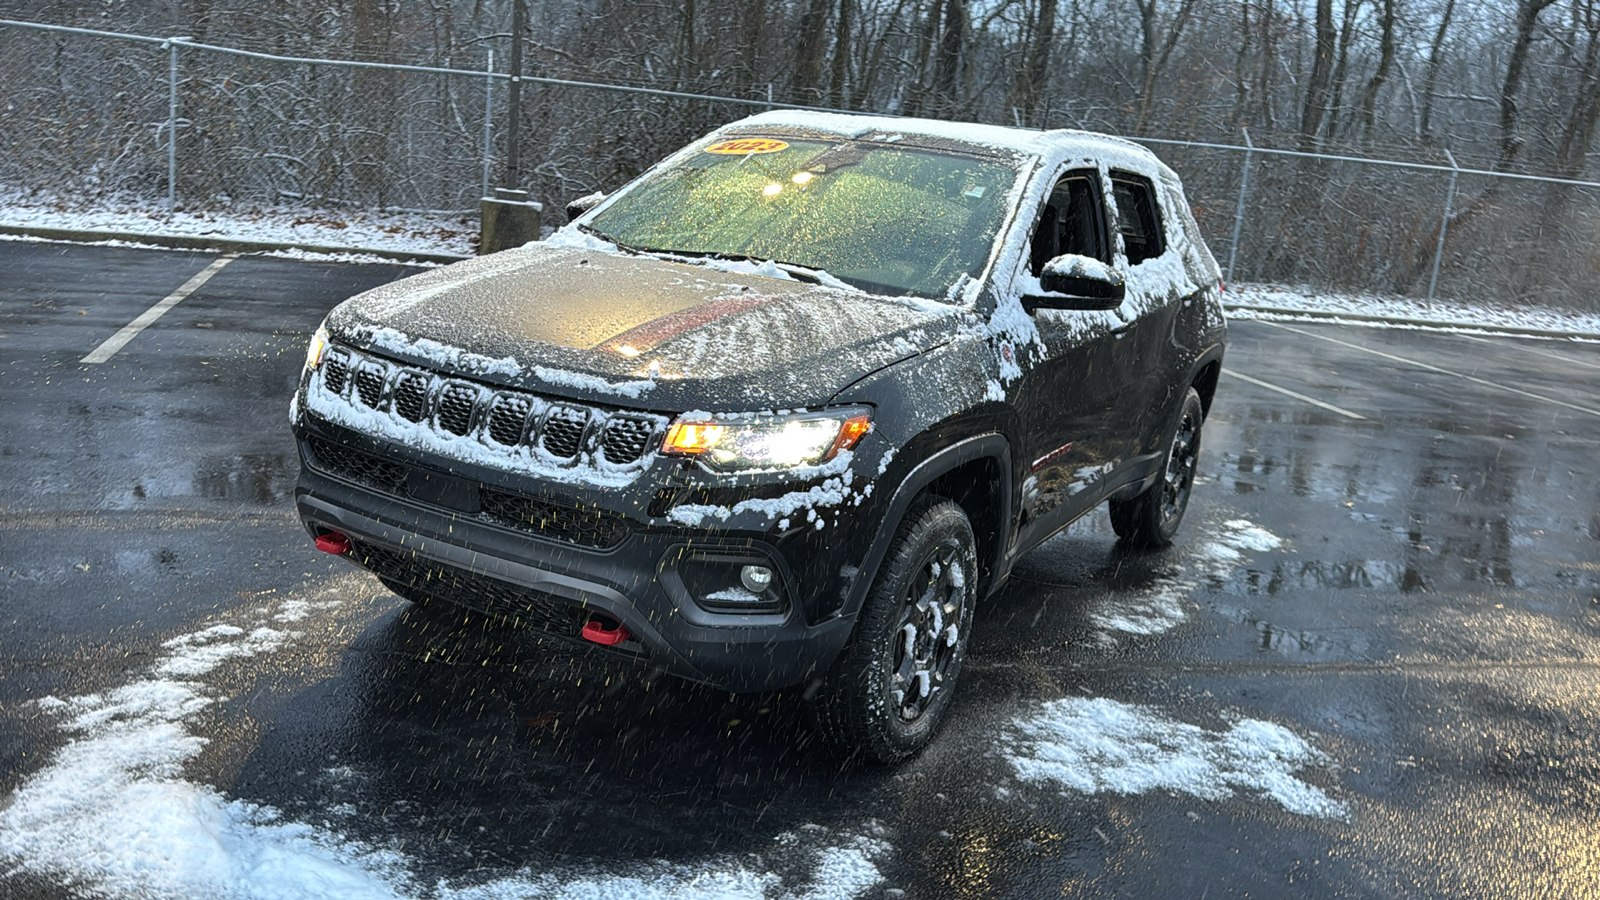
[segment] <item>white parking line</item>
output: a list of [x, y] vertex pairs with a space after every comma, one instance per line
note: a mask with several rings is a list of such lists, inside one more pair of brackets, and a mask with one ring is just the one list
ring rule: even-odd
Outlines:
[[1559, 406], [1600, 418], [1600, 409], [1586, 407], [1462, 373], [1456, 372], [1333, 338], [1274, 322], [1263, 322], [1267, 325], [1356, 350], [1428, 371], [1450, 376], [1501, 391]]
[[1341, 408], [1293, 391], [1228, 369], [1222, 369], [1223, 373], [1249, 383], [1284, 395], [1355, 420], [1366, 420], [1365, 416]]
[[201, 286], [237, 256], [232, 253], [216, 259], [206, 268], [191, 278], [171, 294], [154, 305], [101, 344], [80, 361], [84, 364], [99, 364], [107, 361], [137, 335]]
[[[1596, 369], [1600, 369], [1600, 363], [1576, 359], [1551, 352], [1541, 347], [1533, 351], [1538, 355], [1546, 356], [1570, 364]], [[1478, 342], [1495, 344], [1501, 342], [1479, 337], [1458, 334], [1455, 336]]]

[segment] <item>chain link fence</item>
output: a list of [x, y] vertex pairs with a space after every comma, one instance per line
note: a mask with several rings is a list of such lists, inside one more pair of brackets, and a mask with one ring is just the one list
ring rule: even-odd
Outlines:
[[[294, 58], [164, 38], [0, 21], [0, 184], [62, 196], [123, 194], [187, 205], [290, 203], [327, 207], [468, 212], [498, 179], [507, 81], [487, 44], [478, 59], [425, 66]], [[1230, 279], [1600, 311], [1600, 184], [1457, 168], [1449, 157], [1431, 164], [1255, 148], [1244, 133], [1239, 144], [1145, 139], [1183, 176], [1199, 221]], [[592, 190], [614, 188], [678, 146], [731, 119], [781, 105], [762, 98], [711, 97], [674, 91], [523, 77], [522, 187], [551, 209]]]

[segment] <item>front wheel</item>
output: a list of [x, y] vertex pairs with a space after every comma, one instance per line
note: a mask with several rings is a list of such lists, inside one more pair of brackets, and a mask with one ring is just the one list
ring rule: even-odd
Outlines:
[[1186, 393], [1177, 425], [1169, 444], [1162, 476], [1138, 495], [1126, 501], [1111, 500], [1109, 504], [1110, 517], [1115, 533], [1127, 543], [1138, 547], [1159, 548], [1169, 545], [1177, 532], [1191, 495], [1197, 466], [1204, 409], [1198, 394], [1191, 386]]
[[861, 612], [854, 640], [827, 676], [814, 707], [820, 731], [840, 753], [884, 763], [898, 762], [919, 752], [931, 739], [949, 706], [965, 652], [976, 595], [978, 575], [975, 537], [965, 512], [953, 501], [930, 496], [913, 505], [903, 520]]

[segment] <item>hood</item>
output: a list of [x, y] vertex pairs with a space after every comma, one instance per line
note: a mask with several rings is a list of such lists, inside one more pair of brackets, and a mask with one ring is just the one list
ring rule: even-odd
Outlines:
[[821, 405], [862, 376], [946, 342], [954, 336], [961, 310], [935, 301], [888, 298], [655, 258], [536, 243], [428, 272], [374, 289], [341, 304], [329, 318], [330, 332], [338, 339], [403, 361], [500, 384], [589, 401], [664, 411], [741, 411]]

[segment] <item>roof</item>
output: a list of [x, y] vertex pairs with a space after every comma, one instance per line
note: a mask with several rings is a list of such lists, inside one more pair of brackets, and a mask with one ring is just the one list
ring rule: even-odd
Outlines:
[[908, 134], [931, 137], [1039, 156], [1096, 156], [1111, 151], [1118, 155], [1134, 155], [1159, 166], [1159, 159], [1145, 147], [1128, 140], [1094, 132], [1064, 129], [1046, 131], [1004, 126], [925, 119], [792, 110], [783, 110], [757, 114], [729, 124], [723, 129], [770, 128], [800, 128], [836, 134], [852, 139], [875, 134], [887, 135]]

